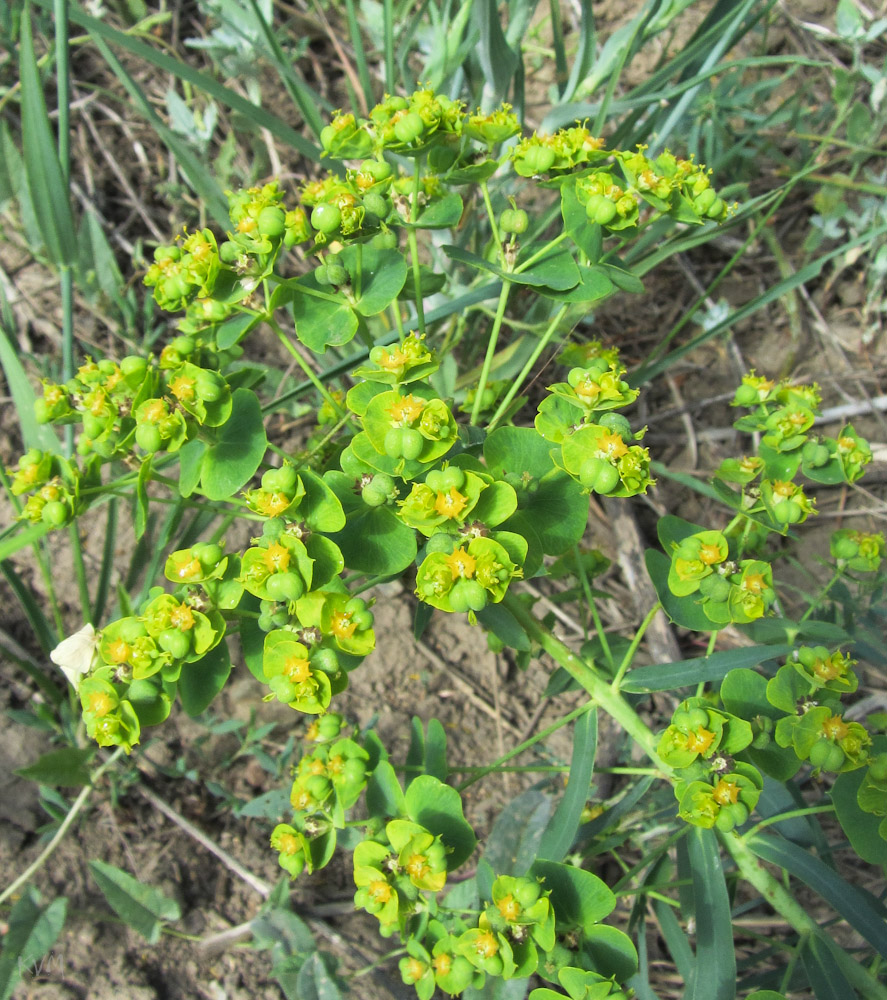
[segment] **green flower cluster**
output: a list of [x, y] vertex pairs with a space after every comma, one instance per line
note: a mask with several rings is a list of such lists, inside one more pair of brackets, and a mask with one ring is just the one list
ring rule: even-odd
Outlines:
[[11, 493], [16, 496], [29, 495], [18, 518], [33, 523], [42, 523], [54, 529], [69, 523], [88, 506], [87, 492], [96, 486], [100, 480], [97, 459], [87, 460], [83, 468], [57, 454], [30, 448], [19, 460], [17, 467], [7, 469], [6, 474], [11, 477]]
[[764, 781], [754, 765], [733, 759], [735, 755], [747, 747], [754, 741], [752, 727], [748, 722], [700, 698], [691, 698], [681, 703], [673, 715], [671, 723], [660, 738], [657, 750], [663, 761], [676, 769], [675, 794], [679, 804], [679, 814], [685, 821], [701, 827], [728, 830], [745, 822], [757, 803]]
[[668, 576], [668, 589], [679, 599], [699, 593], [698, 603], [712, 624], [722, 627], [730, 623], [747, 623], [762, 617], [768, 610], [775, 598], [771, 566], [763, 561], [751, 559], [736, 561], [729, 558], [729, 545], [726, 536], [718, 531], [701, 531], [686, 537], [673, 547]]
[[481, 610], [490, 603], [502, 602], [511, 580], [522, 575], [521, 567], [527, 555], [527, 542], [519, 535], [501, 531], [496, 538], [478, 535], [461, 544], [458, 539], [444, 533], [434, 534], [426, 547], [427, 555], [419, 567], [416, 583], [416, 594], [423, 601], [443, 611], [474, 613]]

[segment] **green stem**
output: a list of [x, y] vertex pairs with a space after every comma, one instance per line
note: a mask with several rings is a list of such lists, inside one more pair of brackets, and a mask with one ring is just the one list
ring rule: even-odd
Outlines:
[[482, 181], [480, 185], [482, 195], [490, 223], [492, 235], [497, 248], [499, 262], [504, 268], [505, 262], [504, 251], [488, 188], [486, 181]]
[[649, 611], [640, 625], [629, 647], [624, 656], [611, 685], [614, 692], [618, 692], [625, 673], [632, 662], [642, 639], [646, 631], [659, 611], [662, 607], [661, 602], [657, 601]]
[[674, 770], [658, 756], [656, 736], [643, 722], [628, 702], [591, 666], [551, 634], [536, 618], [523, 602], [512, 593], [506, 593], [503, 604], [514, 616], [530, 638], [535, 641], [586, 690], [593, 701], [615, 720], [646, 754], [663, 776], [671, 779]]
[[308, 379], [314, 386], [323, 398], [332, 408], [334, 413], [342, 415], [343, 411], [341, 406], [319, 379], [281, 328], [273, 316], [268, 316], [267, 321], [274, 331], [282, 344], [293, 357]]
[[[418, 330], [421, 335], [425, 334], [426, 330], [424, 310], [424, 304], [421, 292], [421, 274], [418, 250], [418, 242], [415, 228], [411, 226], [407, 231], [408, 242], [410, 253], [414, 291], [416, 302], [416, 311]], [[410, 208], [410, 222], [414, 223], [418, 216], [421, 181], [421, 165], [422, 157], [418, 157], [414, 163], [413, 189]]]
[[348, 979], [354, 979], [367, 974], [373, 971], [393, 958], [407, 954], [407, 949], [404, 947], [399, 947], [381, 955], [378, 959], [348, 975]]
[[488, 774], [498, 772], [501, 765], [518, 755], [585, 713], [593, 707], [593, 702], [589, 701], [566, 715], [559, 720], [503, 755], [487, 767], [481, 769], [475, 775], [458, 786], [457, 791], [461, 793], [468, 787]]
[[835, 807], [832, 805], [819, 806], [802, 808], [792, 810], [772, 816], [762, 820], [749, 830], [742, 835], [743, 839], [748, 839], [754, 836], [768, 826], [798, 817], [835, 812]]
[[503, 279], [496, 315], [494, 319], [480, 376], [475, 392], [475, 397], [470, 418], [470, 423], [476, 426], [481, 409], [482, 398], [485, 391], [496, 350], [498, 338], [503, 321], [508, 298], [512, 285], [507, 279]]
[[564, 305], [558, 311], [552, 319], [549, 325], [501, 402], [487, 428], [488, 432], [492, 431], [502, 419], [512, 401], [519, 391], [525, 380], [533, 369], [539, 357], [546, 348], [554, 335], [567, 311], [568, 307]]
[[552, 249], [568, 238], [568, 234], [564, 231], [550, 241], [514, 269], [514, 273], [522, 273], [543, 257]]
[[736, 864], [740, 873], [789, 924], [801, 935], [816, 936], [828, 946], [834, 959], [852, 985], [870, 1000], [887, 1000], [887, 987], [875, 981], [866, 968], [855, 961], [827, 935], [806, 910], [764, 867], [748, 846], [744, 838], [732, 831], [725, 833], [719, 831], [719, 839]]
[[80, 812], [94, 789], [96, 782], [103, 772], [117, 760], [123, 752], [123, 748], [118, 748], [94, 773], [89, 784], [85, 786], [77, 796], [55, 834], [34, 862], [11, 883], [0, 895], [0, 904], [13, 895], [33, 877], [43, 866], [64, 837], [76, 817]]
[[816, 599], [812, 601], [807, 609], [799, 620], [798, 624], [804, 623], [814, 611], [818, 609], [822, 602], [833, 587], [843, 575], [843, 568], [838, 567], [829, 581], [822, 589]]

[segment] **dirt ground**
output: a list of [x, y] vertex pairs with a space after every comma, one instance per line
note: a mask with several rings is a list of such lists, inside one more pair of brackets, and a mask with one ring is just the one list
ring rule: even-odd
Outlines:
[[[285, 774], [270, 773], [262, 763], [287, 751], [305, 727], [285, 705], [262, 703], [263, 690], [239, 661], [230, 682], [210, 710], [211, 722], [190, 720], [179, 710], [133, 754], [139, 776], [103, 781], [73, 829], [33, 881], [45, 898], [68, 897], [68, 918], [62, 935], [39, 966], [26, 970], [15, 1000], [280, 1000], [282, 992], [270, 973], [268, 953], [251, 949], [240, 931], [263, 907], [262, 885], [273, 886], [283, 874], [267, 845], [273, 819], [235, 817], [229, 806], [289, 785]], [[404, 759], [411, 717], [440, 719], [446, 729], [451, 766], [484, 765], [578, 704], [578, 694], [543, 697], [552, 664], [534, 658], [525, 671], [489, 649], [482, 630], [437, 612], [420, 644], [411, 638], [415, 601], [407, 586], [392, 582], [376, 592], [377, 649], [356, 672], [334, 707], [360, 726], [376, 730], [395, 761]], [[826, 407], [885, 395], [887, 359], [884, 342], [862, 343], [859, 316], [862, 267], [849, 267], [832, 283], [827, 272], [806, 287], [805, 320], [797, 330], [785, 305], [776, 303], [736, 328], [731, 339], [704, 346], [675, 367], [669, 377], [642, 396], [631, 421], [650, 426], [647, 443], [654, 457], [674, 470], [705, 476], [738, 447], [728, 403], [740, 375], [749, 369], [820, 382]], [[728, 238], [701, 254], [670, 261], [647, 278], [645, 296], [612, 300], [593, 317], [594, 336], [620, 346], [628, 364], [639, 362], [736, 249]], [[592, 502], [585, 545], [599, 549], [614, 563], [597, 586], [613, 594], [600, 608], [607, 628], [628, 637], [648, 609], [627, 570], [631, 547], [655, 543], [654, 519], [667, 511], [701, 523], [714, 516], [708, 502], [664, 479], [648, 496], [628, 503], [638, 534], [634, 541], [615, 527], [610, 507]], [[12, 774], [49, 749], [47, 732], [9, 720], [0, 732], [0, 883], [5, 885], [40, 853], [46, 816], [35, 785]], [[347, 972], [370, 965], [382, 950], [373, 917], [353, 912], [353, 885], [346, 857], [293, 884], [293, 906]], [[883, 531], [887, 475], [887, 427], [878, 413], [854, 421], [875, 448], [876, 460], [860, 490], [822, 488], [817, 492], [824, 523], [805, 532], [805, 560], [811, 564], [837, 523]], [[112, 916], [86, 865], [97, 858], [131, 872], [179, 902], [183, 918], [153, 947]], [[13, 279], [15, 309], [27, 351], [49, 352], [58, 346], [59, 302], [45, 273], [12, 237], [0, 245], [0, 264]], [[464, 794], [466, 817], [481, 832], [488, 831], [503, 805], [532, 784], [553, 796], [563, 781], [508, 773], [477, 782]], [[754, 245], [718, 294], [737, 307], [774, 281], [774, 259], [764, 243]], [[414, 997], [391, 962], [354, 981], [351, 994], [361, 1000], [397, 1000]], [[5, 583], [0, 588], [0, 632], [33, 656], [35, 646], [14, 597]], [[25, 675], [6, 661], [0, 708], [17, 713], [40, 698]], [[535, 748], [536, 761], [561, 765], [570, 762], [570, 728], [559, 730]], [[254, 877], [252, 885], [157, 806], [158, 798]], [[808, 201], [799, 205], [779, 232], [784, 244], [801, 246], [812, 212]], [[0, 456], [7, 465], [20, 450], [15, 417], [7, 405], [0, 415]], [[692, 655], [684, 635], [662, 626], [657, 646], [644, 648], [640, 662], [649, 662], [672, 642], [680, 654]], [[101, 347], [110, 341], [100, 318], [85, 310], [83, 340]], [[99, 566], [101, 524], [84, 530], [88, 568]], [[268, 722], [276, 725], [257, 745], [262, 753], [240, 752], [248, 729]], [[69, 554], [62, 545], [52, 555], [54, 578], [74, 581]], [[40, 599], [46, 595], [35, 567], [22, 557], [15, 566]], [[619, 24], [626, 4], [601, 4], [602, 32]], [[580, 640], [582, 628], [562, 611], [556, 627], [565, 639]], [[615, 752], [619, 736], [602, 723], [600, 760]], [[165, 239], [174, 226], [166, 206], [151, 217]], [[680, 988], [666, 962], [661, 963], [662, 996]], [[233, 718], [244, 723], [239, 733], [213, 732], [213, 722]], [[807, 0], [804, 17], [826, 17], [831, 4]], [[867, 691], [884, 694], [883, 674], [866, 673]], [[654, 969], [666, 953], [653, 933], [648, 944]], [[149, 178], [157, 163], [134, 164], [133, 175]], [[619, 789], [605, 775], [597, 789], [602, 798]], [[12, 517], [11, 507], [0, 499], [0, 523]], [[650, 67], [640, 61], [631, 71], [643, 75]]]

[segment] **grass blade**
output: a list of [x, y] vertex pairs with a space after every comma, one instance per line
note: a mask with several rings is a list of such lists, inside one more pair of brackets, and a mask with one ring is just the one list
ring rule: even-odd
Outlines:
[[[93, 38], [101, 38], [128, 51], [137, 57], [189, 84], [238, 113], [244, 115], [257, 125], [268, 130], [280, 142], [291, 147], [312, 160], [319, 161], [320, 149], [279, 118], [248, 100], [217, 81], [207, 74], [195, 69], [139, 40], [115, 29], [77, 8], [70, 10], [70, 21], [85, 29]], [[45, 9], [51, 9], [51, 0], [33, 0]]]
[[77, 253], [74, 223], [66, 184], [59, 160], [47, 111], [33, 47], [30, 10], [26, 5], [21, 18], [20, 56], [22, 139], [26, 181], [39, 230], [48, 255], [57, 266], [71, 266], [76, 260]]
[[365, 115], [375, 103], [375, 99], [365, 51], [366, 43], [359, 27], [353, 0], [346, 0], [346, 9], [349, 32], [357, 66], [358, 75], [363, 93], [363, 107], [354, 109]]
[[593, 709], [577, 718], [574, 726], [573, 749], [567, 786], [551, 820], [546, 828], [539, 846], [538, 857], [560, 863], [566, 856], [572, 845], [581, 821], [581, 815], [587, 801], [591, 782], [597, 743], [597, 715]]
[[859, 996], [853, 989], [826, 943], [817, 938], [812, 938], [806, 942], [801, 954], [802, 962], [817, 1000], [853, 1000]]

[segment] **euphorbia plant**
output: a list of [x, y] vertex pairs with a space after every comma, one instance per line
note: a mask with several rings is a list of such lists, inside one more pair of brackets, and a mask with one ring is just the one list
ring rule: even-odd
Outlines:
[[[178, 695], [188, 713], [200, 714], [223, 688], [232, 667], [227, 637], [238, 634], [246, 663], [267, 694], [312, 722], [291, 789], [292, 811], [270, 833], [281, 867], [293, 877], [329, 864], [344, 829], [354, 850], [355, 903], [403, 942], [400, 973], [422, 999], [537, 974], [577, 997], [620, 997], [638, 967], [635, 945], [625, 932], [602, 922], [616, 907], [616, 895], [590, 872], [564, 862], [582, 820], [591, 772], [579, 767], [535, 861], [521, 871], [497, 872], [482, 861], [461, 903], [452, 903], [450, 875], [470, 859], [478, 843], [448, 777], [441, 738], [431, 731], [403, 785], [376, 734], [359, 732], [330, 708], [375, 643], [372, 586], [407, 575], [421, 606], [459, 615], [487, 630], [496, 646], [549, 654], [634, 741], [675, 795], [673, 843], [684, 837], [690, 861], [724, 888], [716, 837], [747, 878], [797, 931], [809, 962], [821, 960], [823, 933], [761, 865], [769, 847], [752, 823], [766, 777], [785, 782], [803, 766], [860, 780], [857, 795], [843, 797], [838, 818], [884, 837], [884, 746], [863, 725], [843, 719], [840, 699], [856, 686], [842, 628], [782, 617], [768, 542], [816, 512], [797, 476], [827, 484], [856, 481], [872, 452], [850, 425], [832, 439], [813, 432], [819, 391], [748, 374], [734, 400], [751, 411], [736, 427], [761, 434], [757, 455], [723, 463], [714, 487], [734, 516], [720, 528], [664, 517], [647, 565], [660, 598], [619, 663], [605, 658], [579, 657], [547, 629], [521, 594], [520, 579], [544, 576], [551, 559], [575, 550], [585, 530], [589, 492], [618, 499], [643, 494], [652, 486], [650, 454], [624, 411], [639, 395], [615, 349], [588, 342], [564, 349], [564, 371], [532, 413], [520, 393], [546, 347], [564, 344], [574, 317], [617, 290], [641, 287], [618, 254], [641, 232], [718, 223], [729, 213], [704, 167], [669, 153], [609, 149], [583, 126], [524, 138], [508, 106], [484, 115], [425, 88], [408, 97], [389, 96], [363, 120], [339, 113], [320, 136], [337, 169], [304, 184], [294, 205], [275, 182], [230, 195], [230, 231], [199, 230], [156, 250], [145, 279], [161, 309], [181, 314], [176, 335], [157, 357], [87, 360], [67, 384], [45, 383], [37, 414], [44, 422], [81, 424], [77, 462], [32, 449], [11, 472], [13, 493], [27, 496], [21, 517], [50, 531], [84, 514], [109, 495], [133, 492], [136, 532], [145, 530], [150, 482], [225, 518], [207, 540], [170, 546], [163, 573], [170, 586], [54, 652], [80, 697], [87, 733], [102, 746], [136, 747], [143, 728], [163, 722]], [[712, 653], [720, 630], [733, 624], [759, 640], [757, 663], [786, 659], [770, 679], [746, 666], [725, 670], [689, 660], [688, 677], [663, 686], [699, 685], [656, 736], [624, 692], [654, 690], [662, 675], [630, 669], [647, 624], [660, 606], [679, 625], [708, 635]], [[286, 454], [266, 433], [258, 372], [241, 362], [250, 333], [262, 325], [272, 328], [317, 393], [318, 426], [304, 452]], [[884, 538], [843, 529], [833, 543], [835, 581], [879, 570]], [[502, 334], [517, 310], [533, 317], [536, 332], [514, 364], [500, 350]], [[319, 375], [303, 351], [338, 352], [357, 337], [362, 352]], [[877, 978], [844, 956], [832, 958], [863, 993], [883, 995]], [[553, 234], [530, 218], [547, 190], [561, 212]], [[246, 548], [225, 546], [226, 526], [242, 518], [256, 531]], [[724, 997], [736, 970], [725, 959], [710, 995]], [[465, 213], [482, 207], [487, 225], [457, 228]], [[464, 309], [495, 298], [492, 320]], [[545, 986], [535, 1000], [563, 995]]]

